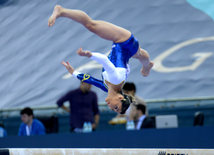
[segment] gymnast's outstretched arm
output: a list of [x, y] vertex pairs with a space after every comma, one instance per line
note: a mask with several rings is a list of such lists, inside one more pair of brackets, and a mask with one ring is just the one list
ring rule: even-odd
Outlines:
[[63, 61], [60, 63], [65, 66], [68, 71], [75, 77], [80, 80], [86, 83], [92, 84], [93, 85], [101, 89], [106, 92], [108, 92], [108, 88], [104, 85], [102, 80], [97, 79], [87, 74], [84, 74], [74, 70], [74, 68], [68, 63], [70, 62], [66, 62], [66, 63]]
[[[107, 56], [104, 55], [100, 53], [97, 53], [93, 52], [93, 53], [89, 51], [83, 51], [82, 48], [79, 48], [77, 51], [77, 53], [81, 56], [85, 56], [91, 59], [96, 61], [101, 64], [102, 64], [103, 68], [104, 68], [106, 73], [108, 73], [103, 76], [108, 82], [109, 82], [113, 84], [117, 85], [123, 81], [125, 80], [125, 74], [120, 74], [117, 69], [114, 65], [107, 57]], [[126, 68], [122, 69], [121, 68], [119, 69], [124, 71], [122, 72], [126, 72]]]
[[85, 56], [91, 59], [96, 61], [101, 64], [108, 74], [114, 74], [112, 73], [116, 72], [115, 67], [111, 61], [107, 58], [108, 57], [100, 53], [93, 52], [93, 53], [89, 51], [83, 51], [82, 47], [81, 49], [80, 47], [77, 51], [77, 54], [81, 56]]

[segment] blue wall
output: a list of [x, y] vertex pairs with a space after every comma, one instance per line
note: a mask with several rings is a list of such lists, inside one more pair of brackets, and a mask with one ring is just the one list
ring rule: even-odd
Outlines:
[[210, 127], [193, 127], [187, 128], [165, 129], [146, 129], [138, 131], [107, 131], [90, 133], [74, 134], [76, 133], [53, 134], [41, 136], [23, 137], [19, 137], [13, 136], [0, 139], [0, 148], [200, 148], [214, 148], [214, 136], [213, 132], [214, 130], [214, 126]]

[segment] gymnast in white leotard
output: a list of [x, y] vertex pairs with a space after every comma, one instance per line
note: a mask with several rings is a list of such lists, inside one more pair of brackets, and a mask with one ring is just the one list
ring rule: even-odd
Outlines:
[[123, 28], [117, 26], [113, 24], [103, 21], [92, 20], [86, 13], [80, 10], [75, 10], [67, 9], [57, 5], [54, 9], [53, 13], [47, 22], [49, 27], [53, 26], [57, 18], [61, 17], [65, 17], [77, 22], [84, 26], [90, 31], [94, 33], [104, 39], [108, 40], [113, 41], [112, 49], [108, 57], [99, 53], [93, 53], [89, 51], [85, 51], [81, 48], [76, 51], [81, 56], [85, 56], [96, 61], [101, 64], [102, 64], [103, 68], [102, 76], [103, 80], [96, 79], [89, 75], [80, 73], [74, 70], [74, 68], [67, 62], [62, 61], [62, 63], [72, 75], [84, 82], [92, 84], [100, 88], [104, 91], [108, 92], [108, 96], [105, 100], [110, 108], [118, 113], [124, 114], [127, 109], [132, 101], [132, 97], [125, 94], [121, 91], [130, 71], [129, 67], [128, 62], [131, 57], [139, 60], [142, 65], [141, 74], [144, 76], [148, 76], [150, 71], [154, 64], [149, 58], [149, 54], [145, 50], [141, 49], [137, 40], [131, 33], [131, 32]]

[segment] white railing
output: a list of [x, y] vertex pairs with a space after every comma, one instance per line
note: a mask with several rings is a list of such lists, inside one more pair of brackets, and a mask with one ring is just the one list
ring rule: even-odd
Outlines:
[[[214, 96], [210, 96], [212, 97], [207, 97], [189, 98], [183, 98], [165, 99], [149, 99], [145, 100], [147, 104], [147, 108], [148, 110], [156, 108], [161, 108], [159, 109], [168, 108], [184, 107], [191, 106], [195, 106], [200, 107], [198, 106], [214, 105]], [[34, 111], [35, 116], [37, 114], [41, 115], [46, 114], [67, 114], [66, 112], [56, 106], [52, 106], [48, 107], [31, 107]], [[22, 109], [23, 108], [13, 108], [9, 109], [4, 109], [0, 110], [0, 117], [7, 117], [16, 115], [20, 115], [19, 114]], [[99, 105], [100, 111], [110, 111], [110, 110], [105, 102], [100, 102]]]

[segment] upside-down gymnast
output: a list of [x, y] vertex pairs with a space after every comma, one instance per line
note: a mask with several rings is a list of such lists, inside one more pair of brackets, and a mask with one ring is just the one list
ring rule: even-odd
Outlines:
[[58, 5], [56, 5], [51, 16], [48, 21], [48, 26], [50, 27], [54, 25], [56, 19], [60, 17], [65, 17], [70, 19], [83, 25], [90, 31], [94, 33], [104, 39], [108, 40], [113, 41], [112, 49], [108, 57], [102, 54], [88, 51], [84, 51], [81, 47], [76, 52], [81, 56], [85, 56], [100, 63], [103, 67], [102, 74], [102, 80], [96, 79], [89, 75], [80, 73], [74, 70], [74, 68], [67, 62], [62, 61], [61, 64], [65, 66], [70, 73], [75, 77], [84, 82], [92, 84], [100, 88], [104, 91], [108, 92], [108, 97], [104, 100], [108, 103], [109, 108], [120, 114], [124, 114], [134, 99], [133, 97], [123, 93], [122, 88], [127, 78], [130, 71], [129, 67], [128, 62], [131, 57], [139, 60], [142, 65], [141, 74], [145, 77], [149, 75], [150, 71], [154, 64], [149, 58], [149, 54], [139, 46], [138, 40], [135, 38], [131, 32], [125, 29], [104, 21], [93, 20], [84, 12], [80, 10], [73, 10], [64, 8]]

